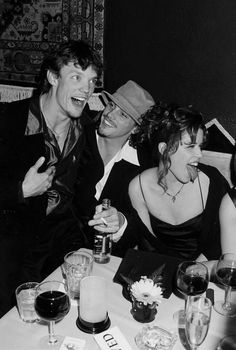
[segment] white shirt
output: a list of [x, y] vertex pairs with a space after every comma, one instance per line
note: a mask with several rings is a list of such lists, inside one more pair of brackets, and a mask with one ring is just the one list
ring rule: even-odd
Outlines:
[[[138, 151], [129, 145], [129, 141], [127, 139], [127, 141], [121, 149], [121, 150], [117, 152], [115, 156], [107, 163], [104, 169], [104, 174], [102, 178], [96, 185], [96, 192], [95, 197], [98, 201], [100, 197], [103, 189], [105, 185], [111, 171], [115, 163], [121, 161], [122, 159], [130, 163], [135, 165], [140, 166], [140, 164], [138, 160], [137, 152]], [[96, 131], [97, 142], [99, 137]]]
[[[115, 163], [121, 161], [122, 159], [130, 163], [135, 165], [140, 166], [140, 164], [138, 160], [137, 152], [138, 151], [129, 145], [129, 141], [127, 139], [127, 141], [123, 146], [120, 151], [118, 151], [114, 157], [109, 161], [104, 168], [104, 174], [102, 178], [96, 185], [96, 192], [95, 197], [98, 201], [100, 197], [103, 189], [105, 185], [111, 171]], [[123, 226], [119, 229], [120, 230], [112, 235], [112, 239], [115, 243], [116, 242], [120, 239], [123, 233], [127, 226], [127, 221], [124, 215], [121, 213], [122, 214], [124, 218], [124, 222]], [[98, 135], [96, 130], [96, 135], [97, 141], [98, 143]]]

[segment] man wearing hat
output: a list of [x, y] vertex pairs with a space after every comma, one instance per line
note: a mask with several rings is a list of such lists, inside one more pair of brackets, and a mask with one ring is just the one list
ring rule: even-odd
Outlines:
[[[99, 213], [94, 215], [95, 207], [105, 198], [109, 198], [113, 207], [115, 207], [120, 213], [128, 214], [130, 210], [130, 205], [128, 197], [128, 187], [129, 183], [138, 173], [152, 165], [149, 152], [143, 148], [133, 148], [129, 143], [135, 135], [135, 130], [141, 122], [142, 116], [154, 103], [152, 96], [145, 90], [135, 82], [130, 80], [123, 85], [113, 94], [103, 91], [102, 97], [106, 106], [102, 113], [99, 115], [98, 124], [94, 124], [92, 129], [91, 125], [85, 130], [86, 138], [86, 147], [80, 165], [78, 173], [78, 180], [76, 190], [75, 205], [79, 219], [82, 221], [87, 239], [86, 245], [91, 248], [93, 243], [94, 228], [98, 228], [101, 223], [100, 219], [102, 214]], [[112, 218], [109, 217], [107, 221], [112, 225]]]

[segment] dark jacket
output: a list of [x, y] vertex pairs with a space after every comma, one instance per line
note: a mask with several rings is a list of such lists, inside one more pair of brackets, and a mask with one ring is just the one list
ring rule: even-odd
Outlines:
[[[25, 136], [25, 131], [27, 123], [30, 104], [33, 99], [26, 99], [7, 104], [3, 113], [0, 118], [0, 177], [1, 181], [0, 188], [0, 210], [8, 210], [17, 211], [23, 218], [27, 217], [28, 222], [33, 221], [36, 227], [36, 223], [41, 221], [46, 217], [47, 198], [47, 194], [29, 198], [26, 200], [22, 200], [21, 192], [21, 183], [30, 167], [32, 167], [39, 158], [43, 155], [46, 159], [40, 170], [45, 171], [48, 161], [44, 137], [43, 133]], [[77, 175], [79, 157], [84, 144], [83, 132], [69, 154], [56, 165], [56, 172], [55, 179], [60, 174], [70, 177], [70, 182], [73, 184]], [[86, 115], [83, 115], [82, 120], [85, 124], [90, 122]], [[34, 96], [34, 101], [39, 98]], [[69, 199], [72, 199], [73, 193], [72, 193]], [[69, 195], [66, 193], [66, 201]], [[62, 198], [65, 194], [61, 193]]]
[[[66, 236], [65, 223], [62, 213], [55, 219], [48, 223], [47, 222], [46, 210], [48, 202], [48, 198], [46, 193], [42, 195], [24, 199], [21, 192], [22, 182], [27, 172], [42, 155], [46, 159], [40, 170], [43, 171], [47, 168], [47, 154], [45, 144], [44, 135], [42, 132], [26, 136], [25, 134], [30, 106], [34, 106], [39, 112], [39, 97], [32, 98], [9, 103], [4, 106], [0, 119], [0, 259], [1, 263], [0, 296], [0, 316], [12, 306], [12, 299], [15, 289], [18, 285], [26, 280], [34, 278], [31, 270], [41, 258], [45, 259], [51, 245], [51, 240], [57, 241], [59, 246], [63, 246], [65, 241], [70, 241]], [[60, 175], [70, 178], [70, 184], [72, 189], [77, 173], [79, 156], [84, 144], [84, 138], [82, 133], [73, 148], [67, 156], [58, 162], [56, 166], [56, 173], [55, 178]], [[73, 194], [69, 190], [67, 193], [61, 192], [62, 204], [68, 205], [72, 200]], [[54, 229], [55, 223], [59, 224], [60, 219], [62, 227], [61, 231]], [[33, 259], [29, 260], [25, 264], [25, 258], [30, 254]], [[57, 238], [58, 231], [64, 240]], [[71, 216], [68, 210], [65, 214], [67, 218]], [[85, 113], [82, 119], [87, 120]], [[51, 227], [55, 232], [50, 232]], [[24, 270], [20, 268], [25, 265]]]

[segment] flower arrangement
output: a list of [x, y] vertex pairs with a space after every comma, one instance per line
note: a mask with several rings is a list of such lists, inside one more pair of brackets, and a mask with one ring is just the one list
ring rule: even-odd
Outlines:
[[126, 290], [132, 303], [132, 309], [130, 311], [136, 321], [140, 322], [145, 323], [153, 321], [157, 312], [157, 305], [160, 303], [163, 296], [162, 294], [164, 290], [163, 286], [163, 271], [166, 265], [164, 264], [161, 266], [148, 276], [141, 276], [140, 279], [135, 281], [132, 277], [135, 274], [131, 272], [129, 277], [127, 277], [122, 274], [120, 274], [123, 280], [127, 283]]
[[148, 276], [141, 276], [140, 280], [138, 281], [133, 280], [131, 277], [125, 277], [122, 273], [121, 275], [122, 279], [127, 283], [127, 290], [131, 296], [142, 302], [146, 304], [150, 304], [154, 302], [161, 302], [162, 294], [164, 289], [162, 286], [164, 278], [163, 277], [163, 271], [165, 267], [165, 263], [157, 269]]
[[141, 276], [140, 280], [133, 283], [130, 288], [130, 292], [133, 297], [138, 301], [143, 303], [144, 305], [156, 303], [161, 303], [162, 295], [162, 289], [159, 285], [154, 283], [154, 281], [146, 276]]

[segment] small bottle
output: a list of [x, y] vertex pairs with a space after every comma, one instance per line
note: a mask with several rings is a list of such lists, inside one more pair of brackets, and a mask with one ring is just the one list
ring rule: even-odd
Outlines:
[[[95, 232], [94, 241], [94, 246], [93, 251], [94, 261], [102, 264], [107, 263], [110, 261], [111, 249], [112, 245], [111, 234], [106, 232], [101, 232], [97, 231]], [[109, 199], [103, 199], [102, 204], [102, 209], [105, 210], [110, 208], [111, 203]]]

